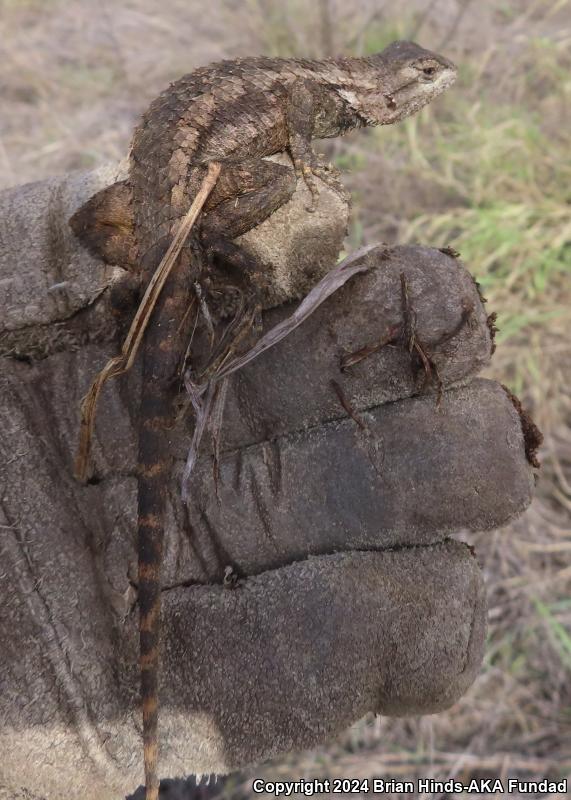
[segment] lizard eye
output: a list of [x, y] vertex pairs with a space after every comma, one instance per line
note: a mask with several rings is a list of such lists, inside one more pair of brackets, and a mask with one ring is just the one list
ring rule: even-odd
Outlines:
[[436, 72], [437, 71], [435, 67], [428, 66], [423, 68], [423, 74], [428, 77], [432, 77]]

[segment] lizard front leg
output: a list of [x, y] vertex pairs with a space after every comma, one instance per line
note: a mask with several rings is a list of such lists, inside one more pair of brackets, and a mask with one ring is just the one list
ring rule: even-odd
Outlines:
[[314, 126], [318, 107], [316, 87], [312, 86], [310, 81], [298, 80], [289, 86], [286, 104], [286, 120], [288, 139], [288, 146], [297, 178], [302, 178], [311, 194], [311, 203], [307, 210], [313, 212], [315, 209], [319, 192], [315, 180], [315, 175], [336, 191], [342, 191], [333, 168], [320, 164], [311, 144], [314, 133]]

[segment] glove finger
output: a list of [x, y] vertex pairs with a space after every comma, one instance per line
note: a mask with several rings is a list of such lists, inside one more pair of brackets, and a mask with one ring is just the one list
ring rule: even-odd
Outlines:
[[395, 715], [431, 713], [451, 706], [473, 681], [482, 661], [485, 632], [485, 603], [482, 576], [467, 546], [450, 540], [434, 546], [379, 553], [347, 553], [311, 559], [243, 581], [233, 590], [212, 586], [174, 589], [165, 593], [163, 611], [165, 624], [161, 729], [165, 774], [175, 774], [181, 763], [196, 772], [224, 772], [286, 751], [314, 746], [335, 735], [369, 711]]
[[[425, 247], [378, 247], [361, 258], [371, 266], [369, 272], [356, 276], [313, 312], [309, 318], [286, 338], [232, 376], [226, 403], [224, 431], [225, 447], [235, 447], [260, 441], [339, 417], [342, 412], [338, 398], [330, 387], [334, 380], [349, 404], [357, 410], [411, 396], [426, 388], [437, 388], [439, 381], [448, 386], [478, 372], [489, 360], [492, 348], [491, 332], [485, 310], [473, 279], [459, 261], [443, 252]], [[269, 329], [292, 313], [291, 304], [264, 314], [264, 330]], [[342, 366], [351, 354], [361, 354], [368, 349], [371, 354], [343, 370]], [[427, 376], [422, 354], [432, 362], [431, 371]]]
[[[240, 574], [250, 574], [314, 554], [365, 548], [376, 549], [432, 543], [459, 529], [483, 530], [501, 526], [530, 504], [534, 485], [533, 470], [526, 457], [526, 444], [519, 415], [502, 386], [480, 378], [469, 385], [446, 392], [439, 406], [433, 395], [384, 405], [359, 414], [358, 423], [349, 418], [222, 455], [216, 485], [209, 456], [198, 463], [191, 485], [191, 500], [185, 512], [192, 531], [193, 543], [208, 566], [208, 580], [221, 580], [225, 566], [231, 563]], [[171, 548], [168, 560], [169, 583], [197, 577], [197, 561], [185, 545]]]

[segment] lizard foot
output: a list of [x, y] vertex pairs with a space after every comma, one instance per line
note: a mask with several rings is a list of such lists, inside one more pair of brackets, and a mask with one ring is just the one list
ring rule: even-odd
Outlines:
[[332, 163], [320, 163], [313, 167], [312, 168], [313, 175], [318, 178], [330, 188], [340, 195], [344, 199], [346, 199], [347, 194], [339, 178], [341, 173]]
[[314, 179], [314, 172], [316, 167], [301, 159], [294, 159], [293, 163], [296, 176], [298, 179], [303, 178], [305, 184], [311, 195], [311, 202], [309, 206], [306, 206], [306, 210], [310, 213], [314, 212], [316, 208], [319, 195], [319, 191], [316, 183]]
[[305, 209], [312, 214], [316, 208], [319, 195], [319, 188], [314, 178], [317, 178], [338, 194], [345, 202], [348, 198], [344, 188], [339, 180], [339, 171], [331, 164], [316, 163], [306, 162], [301, 159], [297, 159], [293, 162], [297, 179], [303, 179], [311, 195], [311, 204]]

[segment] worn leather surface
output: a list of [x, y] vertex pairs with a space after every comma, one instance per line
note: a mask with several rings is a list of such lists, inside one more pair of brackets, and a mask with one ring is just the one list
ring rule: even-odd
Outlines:
[[[456, 259], [422, 248], [377, 249], [378, 265], [349, 283], [296, 332], [232, 379], [223, 432], [218, 499], [212, 488], [212, 456], [207, 442], [196, 472], [190, 509], [182, 508], [178, 473], [170, 486], [164, 597], [161, 739], [164, 776], [227, 771], [276, 754], [322, 743], [369, 711], [394, 714], [430, 713], [448, 707], [467, 690], [480, 668], [485, 636], [485, 599], [482, 575], [468, 547], [445, 537], [462, 527], [490, 529], [526, 509], [534, 483], [518, 415], [501, 386], [473, 377], [490, 356], [489, 329], [471, 280]], [[53, 344], [49, 331], [71, 323], [52, 304], [43, 275], [51, 227], [25, 227], [30, 246], [17, 260], [6, 258], [4, 278], [31, 289], [10, 295], [10, 326], [25, 352], [26, 342], [48, 342], [43, 351], [30, 349], [26, 360], [2, 359], [0, 405], [2, 573], [0, 577], [0, 797], [117, 799], [133, 791], [142, 780], [138, 691], [136, 611], [130, 577], [135, 558], [135, 432], [139, 378], [137, 372], [106, 387], [96, 426], [95, 482], [82, 488], [71, 477], [80, 399], [94, 373], [117, 348], [106, 308], [103, 275], [69, 238], [58, 258], [82, 319], [82, 334]], [[364, 346], [402, 314], [401, 273], [406, 272], [416, 310], [418, 337], [430, 346], [446, 391], [438, 404], [435, 383], [422, 390], [422, 372], [412, 369], [408, 349], [398, 342], [341, 374], [338, 358], [350, 348]], [[52, 188], [21, 188], [0, 197], [0, 219], [29, 193], [44, 198], [45, 215], [62, 194]], [[188, 420], [179, 423], [174, 454], [181, 468], [192, 429]], [[473, 316], [453, 338], [435, 344], [461, 320], [462, 300], [474, 300]], [[224, 568], [231, 563], [240, 579], [234, 590], [221, 587]], [[329, 382], [336, 379], [361, 427], [344, 409]], [[70, 263], [85, 264], [76, 293]], [[265, 319], [268, 326], [289, 311], [280, 308]], [[75, 206], [71, 200], [52, 214], [55, 220]], [[17, 322], [20, 302], [26, 325]]]

